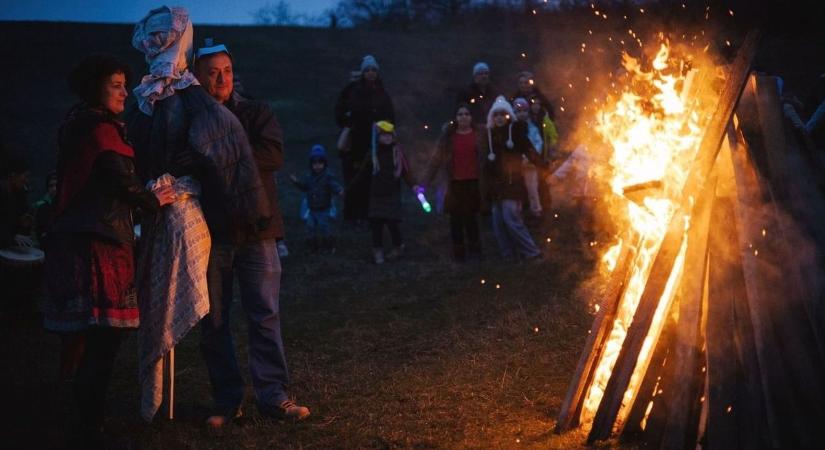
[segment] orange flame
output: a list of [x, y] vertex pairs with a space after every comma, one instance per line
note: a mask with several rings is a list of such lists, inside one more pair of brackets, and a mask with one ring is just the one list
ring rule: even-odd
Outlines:
[[[627, 285], [617, 308], [616, 317], [602, 352], [582, 408], [581, 422], [586, 426], [592, 423], [645, 287], [652, 265], [668, 226], [676, 211], [688, 172], [688, 166], [695, 156], [702, 138], [700, 119], [710, 110], [712, 102], [692, 96], [695, 71], [687, 69], [687, 60], [671, 57], [671, 48], [667, 42], [662, 42], [647, 68], [638, 60], [625, 53], [622, 58], [628, 82], [620, 97], [597, 112], [596, 131], [611, 150], [609, 184], [613, 194], [622, 199], [620, 208], [612, 214], [621, 216], [620, 222], [629, 223], [628, 236], [639, 236], [639, 243]], [[636, 367], [622, 404], [616, 424], [624, 423], [634, 400], [680, 277], [686, 246], [685, 238], [655, 314], [651, 329], [643, 344]], [[607, 251], [602, 259], [608, 271], [614, 270], [623, 245], [633, 245], [633, 240], [621, 240]], [[632, 198], [628, 193], [634, 189], [638, 191]]]

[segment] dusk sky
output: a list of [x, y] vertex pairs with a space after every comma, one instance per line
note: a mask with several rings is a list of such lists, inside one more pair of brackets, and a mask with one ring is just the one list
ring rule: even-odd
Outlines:
[[[178, 0], [165, 3], [161, 0], [12, 0], [4, 3], [0, 11], [0, 20], [30, 20], [133, 23], [142, 18], [149, 10], [164, 4], [171, 6], [183, 6], [189, 9], [194, 24], [250, 24], [254, 23], [251, 13], [267, 4], [276, 4], [278, 0]], [[337, 0], [288, 0], [293, 13], [315, 15], [336, 4]]]

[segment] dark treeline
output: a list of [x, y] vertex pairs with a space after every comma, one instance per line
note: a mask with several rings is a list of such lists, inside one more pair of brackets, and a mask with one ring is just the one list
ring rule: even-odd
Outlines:
[[[759, 28], [772, 34], [791, 35], [808, 35], [821, 33], [822, 7], [818, 0], [793, 0], [780, 2], [772, 0], [532, 0], [340, 0], [336, 6], [317, 16], [308, 16], [292, 13], [289, 4], [284, 1], [269, 4], [251, 13], [258, 23], [272, 25], [350, 26], [372, 28], [412, 29], [455, 25], [480, 26], [494, 26], [504, 20], [527, 18], [537, 19], [562, 13], [571, 18], [570, 12], [592, 13], [594, 9], [607, 14], [638, 15], [640, 8], [656, 17], [675, 24], [713, 22], [734, 11], [734, 26], [740, 29]], [[731, 26], [729, 20], [724, 25]]]

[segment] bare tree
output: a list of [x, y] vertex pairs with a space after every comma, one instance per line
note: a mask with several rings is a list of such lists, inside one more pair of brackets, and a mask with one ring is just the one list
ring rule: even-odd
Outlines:
[[292, 12], [291, 7], [285, 0], [280, 0], [274, 4], [269, 3], [252, 12], [253, 17], [256, 23], [264, 25], [283, 25], [294, 24], [297, 18]]

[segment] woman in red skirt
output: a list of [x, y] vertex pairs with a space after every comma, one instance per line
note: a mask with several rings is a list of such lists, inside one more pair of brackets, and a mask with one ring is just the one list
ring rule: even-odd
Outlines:
[[44, 307], [44, 324], [47, 329], [61, 334], [63, 345], [61, 373], [65, 378], [75, 377], [75, 392], [80, 411], [84, 448], [99, 447], [103, 422], [105, 397], [115, 355], [119, 346], [122, 330], [137, 327], [139, 320], [134, 283], [134, 240], [132, 211], [138, 208], [150, 214], [174, 200], [171, 190], [147, 191], [135, 173], [133, 161], [134, 153], [125, 136], [125, 129], [116, 117], [124, 110], [129, 72], [128, 66], [112, 56], [99, 54], [86, 57], [69, 75], [69, 87], [82, 100], [69, 113], [59, 132], [58, 189], [53, 222], [48, 241], [45, 268], [50, 300]]

